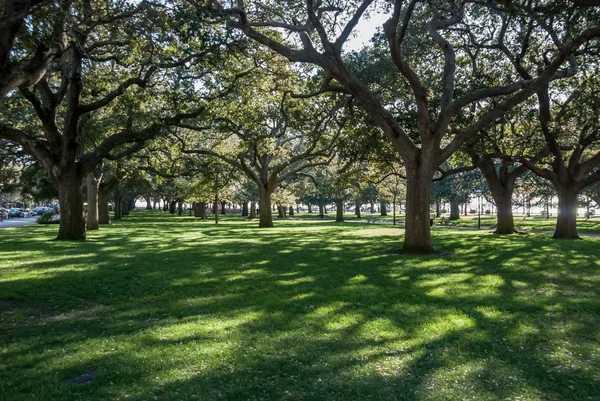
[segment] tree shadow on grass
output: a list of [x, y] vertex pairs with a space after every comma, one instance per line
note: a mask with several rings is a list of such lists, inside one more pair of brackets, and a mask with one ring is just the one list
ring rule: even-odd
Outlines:
[[[152, 399], [320, 399], [324, 400], [375, 399], [435, 400], [440, 399], [586, 399], [600, 393], [598, 350], [598, 261], [592, 252], [597, 242], [556, 243], [539, 236], [499, 237], [488, 234], [436, 232], [436, 247], [452, 252], [447, 256], [410, 257], [387, 254], [398, 240], [383, 233], [360, 236], [361, 226], [324, 223], [283, 223], [274, 230], [255, 230], [252, 223], [225, 221], [218, 227], [183, 218], [175, 227], [167, 216], [139, 216], [92, 235], [97, 241], [73, 246], [27, 239], [25, 230], [10, 238], [0, 236], [0, 246], [17, 244], [23, 252], [9, 254], [14, 267], [1, 271], [0, 295], [20, 302], [1, 314], [2, 364], [0, 393], [11, 399], [28, 399], [42, 390], [50, 399]], [[91, 369], [95, 375], [91, 384], [77, 385], [68, 381]], [[0, 265], [9, 258], [0, 254]]]

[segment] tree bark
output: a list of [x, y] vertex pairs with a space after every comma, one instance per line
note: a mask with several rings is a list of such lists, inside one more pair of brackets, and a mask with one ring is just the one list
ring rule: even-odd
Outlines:
[[577, 201], [578, 193], [576, 189], [571, 187], [565, 186], [567, 187], [557, 187], [559, 201], [558, 208], [558, 218], [557, 223], [553, 237], [555, 239], [579, 239], [576, 226], [577, 220]]
[[344, 222], [344, 201], [342, 200], [337, 200], [336, 203], [336, 222]]
[[193, 202], [192, 207], [192, 208], [194, 212], [194, 217], [199, 218], [201, 217], [201, 203]]
[[380, 205], [380, 215], [383, 216], [387, 216], [387, 208], [385, 203], [383, 202], [381, 202]]
[[214, 206], [215, 208], [215, 224], [218, 224], [219, 222], [219, 214], [218, 209], [219, 199], [219, 195], [218, 192], [215, 196]]
[[307, 205], [308, 209], [308, 213], [312, 213], [312, 206], [309, 202]]
[[98, 223], [101, 225], [106, 225], [110, 224], [110, 219], [108, 203], [108, 196], [105, 185], [102, 182], [98, 187]]
[[319, 214], [322, 215], [324, 214], [324, 206], [321, 204], [319, 204]]
[[82, 179], [78, 178], [77, 173], [73, 171], [61, 176], [58, 187], [59, 191], [60, 211], [60, 225], [57, 240], [86, 240], [86, 235], [85, 222], [83, 214], [83, 199], [82, 188], [83, 184]]
[[497, 234], [512, 234], [516, 232], [515, 229], [512, 208], [512, 198], [516, 179], [527, 170], [521, 166], [510, 171], [510, 164], [504, 161], [498, 169], [491, 158], [482, 158], [479, 162], [479, 168], [487, 182], [489, 187], [497, 209], [497, 226], [495, 232]]
[[183, 213], [183, 201], [178, 201], [177, 210], [178, 208], [178, 214], [180, 217]]
[[436, 218], [439, 218], [441, 215], [440, 201], [438, 200], [437, 199], [435, 203], [436, 207]]
[[257, 214], [256, 209], [256, 202], [251, 200], [250, 207], [249, 219], [253, 219], [256, 218]]
[[98, 195], [99, 184], [100, 180], [95, 177], [93, 172], [87, 174], [86, 178], [87, 186], [88, 203], [87, 224], [87, 230], [95, 230], [99, 229]]
[[361, 217], [361, 213], [360, 211], [361, 205], [361, 203], [357, 201], [356, 203], [355, 201], [355, 214], [358, 219], [362, 218]]
[[264, 188], [260, 188], [259, 191], [260, 195], [259, 206], [259, 212], [260, 216], [259, 223], [259, 227], [266, 228], [273, 227], [273, 223], [271, 205], [271, 194], [268, 190]]
[[[433, 176], [433, 172], [423, 171], [422, 168], [407, 166], [407, 170], [411, 174], [407, 174], [407, 189], [404, 244], [403, 252], [410, 254], [429, 254], [433, 252], [430, 229], [430, 187]], [[430, 164], [432, 163], [422, 163], [422, 165]]]
[[249, 215], [248, 204], [247, 200], [242, 203], [242, 207], [241, 216], [246, 217]]
[[128, 216], [130, 211], [129, 206], [129, 202], [126, 200], [122, 200], [122, 206], [121, 208], [122, 216]]
[[169, 204], [169, 213], [171, 214], [175, 214], [176, 210], [177, 202], [175, 201], [171, 201]]
[[147, 204], [146, 207], [147, 210], [152, 210], [152, 201], [150, 196], [147, 196], [146, 199]]
[[283, 208], [281, 205], [277, 205], [278, 217], [279, 218], [285, 218]]
[[226, 213], [226, 202], [221, 202], [221, 214], [225, 215]]
[[495, 232], [497, 234], [511, 234], [515, 233], [514, 221], [513, 217], [512, 208], [512, 188], [508, 189], [504, 188], [504, 194], [496, 194], [494, 197], [494, 192], [492, 192], [497, 208], [497, 226]]
[[123, 216], [123, 195], [121, 192], [121, 190], [117, 190], [115, 194], [115, 203], [114, 220], [121, 220]]
[[457, 200], [451, 200], [450, 203], [450, 220], [459, 220], [460, 218], [460, 213], [459, 204]]
[[294, 215], [294, 210], [293, 206], [289, 206], [289, 216], [293, 217]]

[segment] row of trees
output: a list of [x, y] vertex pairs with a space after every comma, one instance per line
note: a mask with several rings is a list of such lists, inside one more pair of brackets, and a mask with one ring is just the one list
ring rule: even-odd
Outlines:
[[[599, 9], [551, 0], [492, 2], [430, 0], [360, 1], [323, 0], [289, 1], [174, 1], [167, 7], [143, 1], [135, 3], [117, 0], [7, 1], [0, 17], [0, 66], [3, 70], [0, 135], [39, 161], [58, 190], [61, 207], [60, 239], [85, 239], [82, 186], [86, 182], [90, 212], [95, 216], [111, 178], [118, 178], [114, 164], [135, 162], [140, 169], [168, 179], [192, 177], [204, 186], [210, 181], [216, 204], [225, 185], [241, 175], [257, 186], [261, 227], [272, 226], [271, 207], [274, 194], [317, 167], [328, 166], [327, 191], [337, 204], [349, 200], [358, 173], [375, 169], [382, 180], [403, 179], [406, 192], [405, 253], [432, 253], [429, 221], [432, 183], [477, 167], [482, 171], [498, 209], [498, 233], [514, 233], [510, 203], [517, 178], [528, 170], [552, 183], [560, 201], [555, 238], [577, 238], [575, 211], [578, 194], [600, 180], [598, 142], [598, 42], [600, 23]], [[370, 43], [359, 49], [348, 49], [348, 42], [362, 22], [377, 12], [389, 18]]]

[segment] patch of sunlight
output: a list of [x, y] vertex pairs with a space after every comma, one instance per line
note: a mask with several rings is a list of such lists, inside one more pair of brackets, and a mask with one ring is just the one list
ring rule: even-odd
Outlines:
[[292, 301], [296, 301], [305, 299], [316, 296], [315, 295], [315, 292], [309, 292], [307, 293], [299, 294], [291, 298]]
[[260, 320], [263, 316], [263, 312], [256, 312], [248, 311], [244, 313], [236, 313], [235, 316], [228, 318], [221, 317], [217, 318], [206, 318], [202, 317], [197, 320], [171, 324], [167, 326], [159, 327], [152, 330], [152, 335], [155, 339], [164, 340], [168, 339], [172, 341], [180, 341], [195, 337], [209, 337], [217, 335], [228, 335], [230, 331], [250, 322]]
[[185, 277], [187, 278], [183, 278], [175, 279], [171, 281], [171, 285], [175, 286], [196, 285], [201, 284], [216, 283], [220, 283], [220, 280], [216, 278], [208, 278], [200, 279], [196, 277], [191, 278], [189, 277]]
[[510, 317], [511, 316], [506, 313], [499, 310], [494, 307], [486, 306], [479, 306], [474, 309], [484, 316], [484, 317], [490, 320], [503, 320]]
[[217, 294], [210, 296], [188, 298], [175, 302], [174, 308], [183, 307], [204, 307], [210, 304], [217, 302], [225, 302], [239, 297], [240, 296], [232, 293], [226, 294]]
[[281, 280], [277, 281], [278, 286], [279, 285], [283, 285], [287, 286], [299, 284], [302, 283], [313, 282], [316, 280], [312, 277], [309, 276], [305, 277], [301, 277], [296, 279], [286, 280]]
[[[504, 279], [497, 275], [486, 275], [476, 276], [472, 274], [461, 273], [452, 275], [448, 282], [441, 284], [439, 279], [433, 281], [438, 282], [438, 286], [426, 292], [428, 296], [439, 297], [456, 297], [487, 296], [496, 296], [501, 294], [500, 289], [505, 283]], [[423, 286], [430, 287], [429, 283]]]
[[392, 320], [388, 318], [377, 318], [366, 321], [362, 326], [359, 331], [361, 338], [370, 339], [377, 341], [382, 339], [389, 340], [399, 339], [405, 335], [405, 331], [401, 328], [394, 324]]
[[362, 319], [362, 314], [358, 312], [347, 312], [342, 314], [341, 314], [330, 317], [325, 326], [328, 330], [337, 331], [347, 329], [359, 323]]
[[527, 336], [536, 336], [540, 334], [539, 328], [527, 322], [522, 321], [513, 329], [513, 333], [511, 333], [515, 340], [521, 340]]
[[406, 314], [419, 314], [427, 310], [434, 310], [434, 306], [429, 306], [427, 307], [420, 305], [409, 303], [397, 303], [389, 308], [395, 313]]
[[351, 284], [357, 284], [362, 283], [368, 280], [369, 279], [365, 276], [361, 274], [348, 279], [350, 280], [347, 281]]
[[512, 279], [514, 280], [511, 280], [511, 285], [516, 288], [520, 288], [520, 289], [528, 287], [530, 285], [527, 283], [522, 281], [516, 280]]
[[327, 316], [338, 312], [341, 308], [347, 307], [352, 304], [348, 302], [339, 301], [334, 303], [316, 308], [312, 312], [309, 316]]
[[399, 236], [403, 234], [404, 230], [400, 229], [396, 229], [384, 227], [380, 228], [361, 229], [354, 231], [348, 231], [343, 233], [344, 236], [355, 237], [363, 237], [372, 235], [375, 236]]
[[453, 312], [441, 315], [432, 318], [415, 330], [415, 332], [420, 333], [425, 340], [428, 341], [439, 339], [446, 337], [455, 332], [462, 331], [475, 327], [475, 321], [465, 314], [456, 310]]
[[421, 280], [417, 284], [418, 286], [423, 287], [434, 287], [442, 285], [447, 285], [461, 282], [475, 277], [475, 275], [471, 273], [457, 273], [453, 274], [431, 274], [423, 275]]

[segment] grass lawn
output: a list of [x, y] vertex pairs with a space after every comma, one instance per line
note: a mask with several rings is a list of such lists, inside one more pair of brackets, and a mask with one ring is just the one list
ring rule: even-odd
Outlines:
[[[533, 216], [527, 217], [523, 215], [514, 215], [515, 227], [519, 230], [531, 230], [554, 231], [557, 219], [554, 217], [547, 218], [542, 216]], [[600, 216], [587, 219], [582, 217], [577, 220], [578, 233], [600, 234]], [[478, 219], [478, 215], [461, 215], [460, 219], [455, 221], [448, 221], [449, 214], [443, 214], [444, 224], [448, 226], [471, 227], [477, 227]], [[487, 228], [496, 226], [496, 215], [481, 215], [481, 226]], [[388, 216], [381, 216], [377, 213], [362, 213], [362, 220], [365, 221], [367, 216], [372, 216], [378, 221], [385, 221], [392, 222], [393, 217], [389, 211]], [[298, 218], [320, 220], [318, 213], [310, 213], [303, 212], [294, 216]], [[325, 215], [323, 220], [330, 221], [334, 221], [336, 217], [335, 212], [330, 212]], [[353, 221], [358, 220], [354, 213], [345, 213], [344, 218], [349, 221]], [[396, 216], [397, 223], [402, 225], [404, 221], [404, 214]], [[434, 218], [434, 225], [442, 225], [442, 218]]]
[[[542, 216], [533, 216], [527, 217], [523, 215], [515, 215], [514, 220], [515, 226], [517, 230], [533, 230], [554, 231], [556, 226], [557, 218], [551, 216], [549, 219]], [[587, 219], [582, 217], [577, 220], [578, 233], [585, 233], [600, 234], [600, 217], [594, 217]], [[458, 221], [447, 221], [450, 215], [444, 215], [448, 225], [456, 226], [477, 227], [478, 219], [477, 215], [462, 216]], [[481, 223], [482, 227], [491, 227], [496, 225], [496, 215], [481, 215]], [[440, 223], [442, 219], [435, 219], [436, 224]]]
[[135, 212], [125, 220], [91, 234], [86, 243], [60, 243], [52, 240], [57, 226], [36, 226], [0, 231], [0, 401], [11, 400], [487, 400], [600, 400], [600, 239], [587, 238], [579, 241], [552, 241], [548, 236], [531, 234], [502, 237], [488, 233], [434, 228], [434, 244], [440, 252], [432, 256], [412, 257], [389, 252], [399, 247], [400, 229], [388, 226], [308, 221], [276, 221], [275, 229], [260, 229], [240, 218], [228, 217], [218, 226], [190, 218]]

